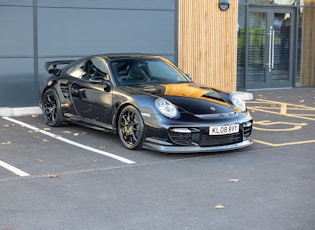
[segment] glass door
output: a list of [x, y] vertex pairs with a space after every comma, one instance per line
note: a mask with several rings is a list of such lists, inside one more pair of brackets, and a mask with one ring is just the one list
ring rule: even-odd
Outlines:
[[247, 51], [246, 80], [246, 89], [278, 88], [292, 87], [292, 75], [293, 49], [292, 50], [293, 40], [293, 29], [291, 23], [293, 26], [293, 13], [292, 9], [285, 9], [269, 8], [263, 7], [265, 8], [250, 8], [248, 18], [247, 26], [248, 26], [246, 47]]

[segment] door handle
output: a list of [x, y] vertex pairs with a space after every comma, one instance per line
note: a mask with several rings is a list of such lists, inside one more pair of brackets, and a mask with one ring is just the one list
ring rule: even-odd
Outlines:
[[269, 43], [268, 52], [269, 50], [268, 55], [268, 65], [267, 63], [268, 67], [269, 72], [271, 72], [271, 44], [272, 36], [271, 32], [272, 34], [271, 30], [272, 31], [270, 28], [269, 33]]
[[273, 58], [274, 50], [274, 44], [273, 46], [274, 35], [273, 31], [272, 26], [270, 26], [269, 35], [268, 33], [269, 37], [269, 43], [268, 52], [269, 50], [268, 55], [268, 69], [270, 73], [271, 71], [271, 70], [273, 67], [273, 62], [274, 56]]
[[274, 67], [274, 54], [275, 40], [275, 33], [273, 29], [272, 32], [272, 45], [271, 43], [272, 47], [272, 52], [271, 65], [271, 69], [275, 68]]

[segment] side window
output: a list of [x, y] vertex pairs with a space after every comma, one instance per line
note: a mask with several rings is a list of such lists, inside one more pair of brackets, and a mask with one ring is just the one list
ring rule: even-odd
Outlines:
[[108, 73], [107, 68], [105, 64], [105, 61], [99, 58], [94, 58], [79, 63], [72, 66], [67, 70], [67, 74], [76, 78], [80, 78], [84, 80], [88, 80], [91, 78], [96, 77], [100, 77], [106, 79], [108, 79]]
[[80, 62], [80, 63], [74, 65], [69, 68], [66, 72], [68, 74], [73, 77], [78, 78], [82, 78], [82, 76], [86, 73], [83, 70], [84, 62]]
[[91, 71], [90, 75], [93, 77], [100, 77], [108, 80], [109, 79], [108, 75], [108, 71], [104, 60], [100, 58], [95, 58], [91, 59]]

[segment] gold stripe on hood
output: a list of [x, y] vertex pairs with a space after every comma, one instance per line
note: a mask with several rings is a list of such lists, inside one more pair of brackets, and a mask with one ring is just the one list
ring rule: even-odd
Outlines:
[[[225, 106], [229, 106], [231, 105], [226, 102], [222, 100], [225, 100], [214, 90], [210, 88], [202, 86], [195, 84], [188, 84], [185, 83], [181, 84], [163, 84], [162, 86], [166, 87], [165, 88], [164, 95], [167, 96], [175, 96], [188, 97], [202, 100], [206, 100], [208, 101], [217, 103]], [[219, 99], [213, 98], [215, 96], [219, 97], [217, 98]], [[214, 94], [212, 98], [210, 94]]]

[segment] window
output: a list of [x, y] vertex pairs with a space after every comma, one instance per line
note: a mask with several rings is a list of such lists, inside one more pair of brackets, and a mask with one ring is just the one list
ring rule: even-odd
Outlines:
[[76, 78], [80, 78], [84, 80], [88, 80], [93, 77], [100, 77], [105, 79], [109, 79], [108, 78], [107, 72], [108, 73], [105, 63], [105, 61], [99, 58], [92, 58], [94, 59], [84, 61], [76, 64], [71, 67], [67, 70], [67, 74]]
[[94, 77], [100, 77], [106, 79], [108, 78], [108, 71], [104, 60], [100, 58], [95, 58], [91, 59], [90, 73], [88, 73]]
[[114, 76], [119, 85], [133, 85], [151, 83], [170, 83], [189, 82], [188, 78], [179, 70], [158, 58], [136, 58], [130, 59], [126, 58], [126, 59], [115, 60], [110, 63], [110, 66], [114, 74]]
[[80, 62], [70, 67], [66, 72], [68, 74], [73, 77], [77, 78], [81, 78], [84, 75], [85, 71], [84, 73], [83, 68], [84, 62]]
[[291, 5], [295, 4], [296, 0], [274, 0], [274, 3], [278, 5]]
[[296, 0], [248, 0], [248, 3], [264, 4], [270, 4], [285, 5], [294, 5], [296, 2]]

